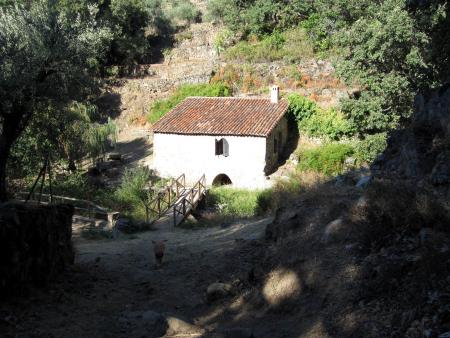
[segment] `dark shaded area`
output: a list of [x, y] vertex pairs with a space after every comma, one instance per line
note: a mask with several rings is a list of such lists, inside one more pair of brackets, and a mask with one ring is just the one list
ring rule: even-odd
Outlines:
[[21, 294], [27, 291], [30, 286], [44, 286], [74, 261], [74, 254], [71, 241], [73, 206], [66, 205], [42, 206], [18, 203], [0, 204], [0, 298]]
[[[294, 152], [297, 148], [300, 136], [297, 124], [293, 118], [289, 117], [288, 120], [288, 137], [285, 145], [281, 152], [278, 153], [278, 160], [276, 164], [265, 168], [264, 171], [267, 176], [272, 174], [277, 171], [279, 167], [283, 166], [287, 162], [289, 158]], [[267, 151], [271, 151], [271, 149], [267, 149]]]
[[121, 109], [121, 95], [117, 93], [109, 91], [106, 91], [96, 99], [95, 104], [97, 107], [100, 114], [100, 118], [102, 122], [106, 122], [108, 118], [114, 119], [118, 118], [121, 114], [122, 110]]
[[417, 96], [415, 100], [415, 112], [409, 125], [402, 129], [393, 132], [388, 141], [387, 149], [373, 164], [371, 169], [377, 177], [383, 177], [404, 179], [419, 183], [450, 197], [450, 85], [448, 84], [440, 88]]
[[225, 174], [218, 174], [214, 179], [212, 183], [212, 185], [218, 187], [216, 186], [231, 185], [232, 183], [232, 182], [230, 178]]

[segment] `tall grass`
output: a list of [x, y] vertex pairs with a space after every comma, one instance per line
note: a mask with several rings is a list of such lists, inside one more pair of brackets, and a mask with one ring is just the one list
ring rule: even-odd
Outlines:
[[207, 199], [208, 201], [208, 206], [216, 208], [216, 209], [220, 215], [241, 218], [248, 218], [256, 216], [263, 212], [259, 204], [259, 196], [264, 192], [260, 190], [254, 190], [238, 189], [225, 186], [220, 187], [215, 187], [209, 190]]
[[344, 162], [347, 157], [351, 156], [354, 152], [353, 148], [348, 144], [331, 143], [311, 149], [301, 150], [299, 158], [299, 169], [303, 171], [308, 171], [308, 170], [321, 173], [328, 176], [337, 175], [342, 173], [344, 169]]

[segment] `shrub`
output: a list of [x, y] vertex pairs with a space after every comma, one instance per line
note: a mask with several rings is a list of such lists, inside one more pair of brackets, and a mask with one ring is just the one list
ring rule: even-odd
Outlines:
[[125, 170], [120, 187], [116, 191], [115, 196], [121, 205], [121, 209], [133, 218], [149, 220], [149, 210], [147, 209], [149, 202], [154, 198], [154, 187], [162, 186], [165, 182], [158, 177], [153, 175], [151, 171], [146, 167], [137, 167], [139, 168]]
[[330, 140], [338, 140], [345, 136], [351, 136], [353, 133], [353, 128], [350, 122], [344, 117], [342, 113], [333, 109], [325, 110], [319, 109], [315, 114], [298, 122], [299, 130], [313, 137], [324, 137]]
[[214, 46], [218, 54], [221, 54], [228, 48], [232, 45], [234, 38], [233, 39], [233, 34], [230, 30], [226, 29], [224, 29], [217, 34], [215, 39], [214, 42]]
[[324, 110], [317, 106], [315, 102], [303, 96], [296, 94], [292, 94], [288, 96], [289, 106], [289, 114], [298, 124], [299, 130], [309, 136], [318, 137], [324, 137], [331, 140], [337, 140], [345, 136], [351, 136], [353, 133], [353, 125], [345, 118], [343, 114], [333, 109]]
[[157, 121], [163, 116], [186, 98], [186, 97], [193, 96], [216, 97], [231, 96], [232, 92], [228, 86], [221, 82], [218, 82], [213, 84], [206, 84], [184, 85], [178, 88], [174, 93], [174, 94], [167, 99], [161, 100], [156, 101], [151, 108], [148, 118], [151, 123], [155, 123]]
[[[263, 191], [256, 191], [232, 188], [230, 187], [223, 186], [221, 187], [215, 187], [210, 190], [208, 194], [208, 205], [215, 207], [220, 215], [226, 216], [243, 218], [248, 217], [253, 217], [262, 212], [260, 205], [262, 202], [261, 198], [263, 199], [267, 197], [267, 192], [263, 193]], [[261, 197], [264, 193], [266, 197]], [[267, 206], [263, 205], [261, 206], [265, 207]]]
[[251, 63], [260, 62], [282, 60], [284, 59], [292, 62], [311, 57], [313, 54], [312, 48], [303, 29], [297, 28], [281, 33], [276, 31], [259, 39], [254, 36], [249, 37], [248, 40], [241, 41], [234, 46], [228, 49], [225, 54], [225, 58], [229, 60], [239, 60]]
[[170, 7], [167, 9], [166, 14], [174, 25], [178, 21], [183, 21], [189, 24], [196, 21], [200, 18], [201, 14], [194, 4], [188, 0], [177, 0], [173, 1], [170, 1]]
[[301, 95], [295, 94], [291, 94], [287, 97], [289, 104], [289, 113], [296, 121], [300, 121], [304, 119], [308, 118], [317, 113], [319, 108], [315, 102]]
[[355, 148], [355, 152], [356, 156], [359, 161], [364, 162], [371, 163], [379, 155], [384, 151], [387, 145], [387, 133], [377, 133], [379, 134], [368, 135], [362, 140], [356, 143]]
[[309, 35], [311, 40], [314, 41], [314, 49], [320, 52], [328, 50], [331, 46], [331, 36], [329, 30], [327, 26], [327, 21], [322, 17], [316, 13], [311, 15], [305, 20], [301, 24], [302, 28], [303, 28], [307, 31]]
[[330, 143], [316, 148], [301, 151], [300, 156], [299, 169], [303, 171], [309, 170], [322, 173], [328, 176], [341, 174], [344, 168], [344, 162], [347, 157], [352, 155], [354, 151], [350, 145], [334, 143]]

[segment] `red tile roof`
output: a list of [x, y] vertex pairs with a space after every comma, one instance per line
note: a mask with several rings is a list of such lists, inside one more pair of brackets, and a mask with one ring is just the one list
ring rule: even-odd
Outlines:
[[287, 111], [288, 107], [287, 101], [281, 99], [278, 104], [271, 103], [270, 99], [258, 98], [208, 97], [189, 97], [182, 102], [158, 121], [156, 123], [153, 128], [155, 133], [191, 134], [198, 135], [221, 135], [252, 136], [267, 137]]

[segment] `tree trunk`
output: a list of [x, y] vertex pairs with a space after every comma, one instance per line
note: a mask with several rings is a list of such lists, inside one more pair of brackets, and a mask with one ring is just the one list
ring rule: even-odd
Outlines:
[[6, 201], [7, 200], [7, 196], [6, 173], [6, 167], [8, 158], [10, 153], [12, 142], [6, 139], [5, 135], [0, 135], [0, 202]]
[[6, 201], [8, 198], [7, 189], [6, 174], [7, 163], [11, 150], [12, 146], [19, 136], [25, 127], [31, 115], [23, 112], [26, 110], [19, 106], [11, 114], [5, 115], [0, 110], [0, 116], [3, 116], [2, 127], [0, 135], [0, 202]]

